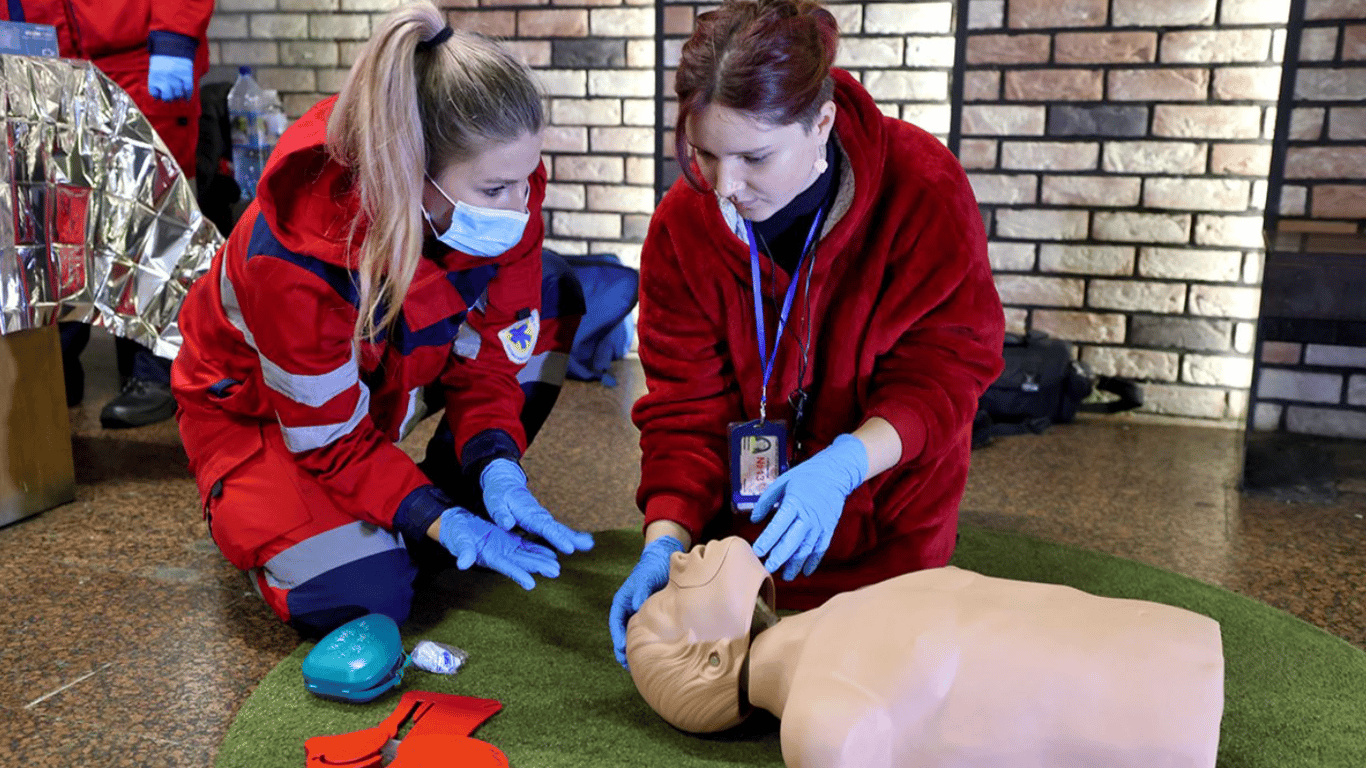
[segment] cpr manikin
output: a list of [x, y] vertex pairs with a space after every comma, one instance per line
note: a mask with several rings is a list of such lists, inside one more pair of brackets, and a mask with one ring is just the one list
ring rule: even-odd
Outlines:
[[788, 768], [919, 768], [1084, 766], [1092, 768], [1213, 767], [1223, 706], [1223, 660], [1219, 624], [1206, 617], [1164, 604], [1094, 596], [1069, 587], [992, 578], [950, 566], [914, 572], [836, 596], [817, 608], [780, 619], [773, 613], [774, 583], [746, 541], [734, 536], [672, 555], [669, 584], [647, 600], [627, 626], [627, 657], [632, 678], [645, 700], [669, 723], [688, 732], [715, 732], [737, 725], [756, 706], [781, 718], [781, 753]]

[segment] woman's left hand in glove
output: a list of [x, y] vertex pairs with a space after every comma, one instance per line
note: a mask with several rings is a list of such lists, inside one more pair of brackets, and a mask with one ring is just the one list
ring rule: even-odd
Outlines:
[[559, 522], [541, 505], [528, 489], [526, 475], [517, 463], [501, 457], [492, 461], [482, 471], [480, 477], [484, 503], [491, 519], [506, 531], [518, 526], [529, 533], [539, 536], [560, 552], [567, 554], [591, 549], [594, 544], [591, 534], [573, 530]]
[[808, 576], [815, 571], [828, 547], [843, 510], [847, 496], [865, 480], [869, 466], [868, 452], [863, 442], [852, 434], [841, 434], [829, 446], [781, 475], [761, 494], [751, 513], [750, 520], [756, 524], [773, 513], [773, 517], [754, 543], [753, 550], [761, 559], [767, 556], [765, 567], [771, 574], [782, 567], [782, 579], [791, 580], [799, 573]]

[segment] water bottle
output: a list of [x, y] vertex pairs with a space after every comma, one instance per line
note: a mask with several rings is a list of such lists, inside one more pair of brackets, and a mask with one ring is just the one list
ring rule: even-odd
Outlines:
[[267, 138], [267, 142], [272, 149], [277, 145], [281, 136], [288, 126], [288, 120], [277, 90], [269, 89], [264, 91], [265, 97], [264, 118]]
[[227, 99], [231, 130], [232, 156], [235, 179], [241, 189], [243, 202], [254, 199], [265, 160], [270, 153], [265, 116], [266, 94], [255, 81], [250, 67], [242, 65], [239, 69], [239, 76], [229, 92]]

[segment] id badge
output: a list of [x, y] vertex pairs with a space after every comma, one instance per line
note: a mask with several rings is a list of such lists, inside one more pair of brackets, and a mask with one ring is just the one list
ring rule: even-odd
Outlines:
[[729, 442], [732, 506], [737, 513], [750, 511], [760, 496], [788, 467], [788, 438], [786, 425], [781, 422], [756, 420], [747, 422], [736, 422], [729, 425]]

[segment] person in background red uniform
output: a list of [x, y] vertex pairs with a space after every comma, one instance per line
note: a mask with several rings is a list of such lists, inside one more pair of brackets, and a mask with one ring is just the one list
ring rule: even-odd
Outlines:
[[[408, 617], [419, 565], [485, 566], [533, 589], [533, 574], [553, 579], [560, 571], [555, 551], [523, 538], [536, 535], [565, 555], [593, 547], [593, 537], [560, 524], [530, 493], [519, 460], [558, 395], [584, 302], [582, 288], [565, 262], [542, 252], [544, 187], [542, 99], [528, 68], [495, 42], [474, 34], [453, 32], [431, 1], [406, 3], [386, 16], [360, 52], [340, 93], [317, 104], [284, 133], [268, 161], [255, 197], [204, 275], [191, 286], [178, 316], [185, 342], [172, 368], [181, 437], [202, 497], [210, 533], [227, 560], [247, 574], [274, 613], [306, 636], [320, 636], [355, 617], [380, 612], [401, 623]], [[445, 410], [421, 467], [396, 444], [425, 411]]]
[[[55, 26], [61, 57], [89, 60], [128, 93], [170, 150], [187, 179], [194, 181], [201, 104], [197, 84], [209, 68], [206, 33], [214, 8], [213, 0], [8, 0], [0, 9], [4, 19]], [[115, 345], [123, 391], [101, 410], [101, 422], [107, 429], [140, 426], [171, 418], [176, 409], [169, 383], [170, 361], [153, 354], [151, 350], [132, 340], [116, 336]], [[68, 405], [77, 405], [84, 396], [84, 375], [79, 358], [91, 336], [88, 323], [60, 323]]]
[[648, 391], [633, 407], [643, 453], [637, 502], [645, 514], [645, 545], [639, 562], [614, 598], [608, 625], [623, 666], [626, 621], [668, 578], [670, 554], [735, 533], [752, 543], [768, 570], [791, 582], [780, 591], [780, 606], [808, 610], [833, 595], [917, 569], [946, 565], [952, 553], [970, 456], [970, 430], [979, 397], [1002, 370], [1003, 310], [991, 276], [981, 215], [962, 167], [938, 140], [917, 127], [885, 115], [851, 75], [832, 68], [840, 36], [834, 16], [811, 0], [727, 0], [719, 9], [699, 16], [677, 70], [676, 152], [685, 172], [654, 213], [642, 252], [639, 346]]

